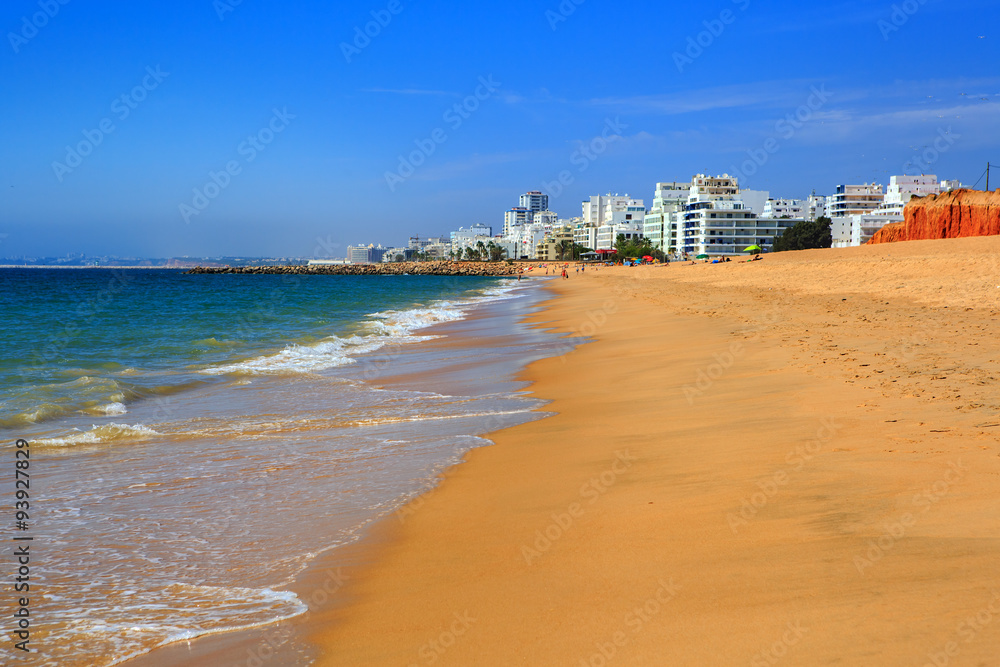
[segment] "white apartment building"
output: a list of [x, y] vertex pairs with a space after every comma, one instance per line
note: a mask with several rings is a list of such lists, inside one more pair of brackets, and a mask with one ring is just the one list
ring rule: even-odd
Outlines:
[[882, 212], [876, 213], [858, 214], [847, 216], [839, 216], [831, 218], [831, 230], [833, 239], [832, 248], [859, 246], [868, 242], [874, 234], [886, 224], [904, 220], [903, 215], [901, 211], [897, 213]]
[[504, 214], [504, 219], [503, 236], [508, 236], [511, 232], [512, 228], [533, 222], [533, 212], [529, 211], [526, 207], [513, 207]]
[[514, 227], [509, 235], [505, 235], [503, 241], [512, 244], [515, 254], [509, 256], [516, 259], [534, 259], [536, 255], [536, 249], [538, 245], [552, 229], [551, 225], [531, 223], [531, 224]]
[[534, 211], [531, 222], [538, 224], [548, 225], [552, 226], [557, 225], [559, 219], [557, 213], [547, 210], [540, 211]]
[[796, 218], [803, 219], [806, 215], [807, 205], [803, 200], [795, 199], [775, 199], [771, 198], [766, 201], [764, 205], [763, 210], [759, 217], [764, 218]]
[[464, 257], [465, 248], [470, 247], [475, 248], [480, 241], [485, 244], [492, 240], [492, 227], [481, 224], [476, 224], [464, 229], [464, 227], [450, 233], [450, 248], [444, 252], [446, 256], [449, 250]]
[[620, 211], [629, 206], [644, 205], [643, 200], [635, 200], [627, 194], [623, 195], [610, 194], [593, 196], [582, 202], [582, 216], [584, 223], [599, 226], [606, 223], [605, 216], [615, 211]]
[[589, 249], [594, 250], [596, 246], [596, 241], [597, 227], [588, 225], [582, 222], [574, 224], [574, 243]]
[[690, 194], [691, 182], [661, 182], [656, 184], [652, 209], [644, 216], [643, 234], [651, 243], [653, 247], [665, 252], [677, 247], [677, 231], [679, 219], [678, 213], [682, 210]]
[[775, 237], [802, 220], [790, 219], [768, 219], [758, 218], [756, 213], [745, 204], [741, 197], [737, 178], [726, 174], [714, 177], [698, 174], [693, 177], [688, 202], [684, 208], [681, 226], [678, 231], [679, 240], [678, 251], [692, 255], [704, 254], [713, 255], [742, 255], [745, 247], [759, 245], [766, 251], [770, 249]]
[[548, 195], [538, 191], [530, 191], [520, 196], [519, 208], [524, 208], [531, 212], [548, 211]]
[[831, 228], [832, 242], [831, 247], [836, 248], [851, 246], [853, 216], [839, 216], [831, 218]]
[[597, 230], [602, 226], [638, 221], [641, 229], [642, 221], [645, 216], [645, 206], [643, 200], [633, 198], [627, 194], [623, 195], [610, 193], [606, 195], [595, 195], [582, 202], [582, 220], [574, 228], [574, 242], [588, 248], [597, 250]]
[[872, 212], [882, 204], [884, 199], [883, 187], [877, 183], [856, 185], [838, 185], [834, 194], [827, 197], [827, 217], [840, 217], [858, 214], [864, 214]]
[[859, 246], [865, 244], [885, 225], [891, 222], [903, 221], [903, 216], [901, 212], [897, 214], [886, 215], [882, 214], [858, 214], [851, 216], [851, 246]]
[[883, 203], [875, 213], [882, 215], [897, 215], [902, 216], [905, 206], [915, 195], [920, 197], [932, 194], [940, 194], [941, 186], [935, 175], [921, 175], [913, 176], [905, 175], [897, 176], [890, 176], [890, 182], [887, 187]]
[[622, 210], [606, 210], [604, 217], [604, 224], [597, 227], [596, 236], [596, 245], [595, 250], [612, 249], [619, 234], [623, 234], [626, 239], [642, 237], [644, 221], [646, 210], [641, 200], [633, 200]]
[[614, 248], [618, 235], [622, 235], [627, 239], [635, 239], [643, 237], [643, 222], [636, 220], [634, 221], [620, 222], [603, 225], [596, 228], [595, 245], [594, 250], [605, 250]]
[[942, 193], [944, 193], [953, 190], [960, 189], [964, 187], [960, 180], [942, 180], [940, 183], [940, 189]]
[[805, 218], [810, 221], [814, 221], [821, 217], [827, 216], [826, 197], [816, 195], [815, 191], [809, 197], [807, 201], [807, 207], [805, 213]]

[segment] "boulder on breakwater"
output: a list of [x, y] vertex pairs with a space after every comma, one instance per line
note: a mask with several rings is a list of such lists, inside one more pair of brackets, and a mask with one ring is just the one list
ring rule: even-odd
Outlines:
[[195, 267], [185, 273], [191, 274], [277, 274], [300, 275], [405, 275], [470, 276], [516, 276], [535, 264], [498, 262], [467, 262], [431, 261], [429, 262], [398, 262], [371, 264], [331, 264], [288, 266], [207, 267]]

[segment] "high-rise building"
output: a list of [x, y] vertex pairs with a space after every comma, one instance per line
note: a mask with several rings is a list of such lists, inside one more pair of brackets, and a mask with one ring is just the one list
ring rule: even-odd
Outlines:
[[531, 212], [544, 211], [548, 210], [548, 195], [538, 191], [530, 191], [520, 196], [520, 200], [519, 207], [524, 208]]

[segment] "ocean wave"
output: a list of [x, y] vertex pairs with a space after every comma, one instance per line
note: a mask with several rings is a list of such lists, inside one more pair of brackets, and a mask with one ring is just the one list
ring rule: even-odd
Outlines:
[[434, 336], [417, 336], [414, 332], [434, 325], [463, 319], [471, 308], [483, 303], [515, 297], [514, 292], [521, 287], [515, 281], [485, 289], [479, 296], [450, 300], [440, 300], [429, 305], [396, 311], [382, 311], [369, 314], [370, 320], [363, 325], [368, 335], [355, 335], [345, 338], [331, 336], [313, 344], [293, 344], [274, 354], [264, 355], [237, 362], [205, 368], [198, 372], [209, 375], [277, 375], [311, 373], [355, 363], [357, 355], [373, 352], [387, 345], [411, 343], [430, 339]]
[[127, 413], [127, 408], [124, 403], [117, 401], [100, 405], [82, 410], [84, 413], [96, 416], [119, 416]]
[[202, 369], [201, 373], [211, 375], [233, 374], [254, 375], [294, 374], [315, 372], [356, 362], [350, 355], [373, 351], [384, 345], [387, 341], [357, 336], [342, 338], [332, 336], [317, 343], [310, 345], [296, 344], [290, 345], [277, 354], [256, 357], [244, 361]]
[[[110, 595], [106, 601], [90, 600], [86, 608], [68, 609], [75, 614], [59, 634], [59, 646], [99, 646], [109, 643], [116, 648], [109, 653], [103, 647], [109, 665], [117, 665], [149, 652], [155, 648], [180, 641], [189, 641], [197, 637], [265, 626], [299, 616], [309, 609], [293, 592], [247, 588], [202, 586], [180, 583], [167, 586], [155, 594], [122, 596]], [[59, 658], [70, 658], [57, 648], [50, 664], [59, 664]], [[168, 601], [173, 608], [167, 616], [164, 601]]]
[[442, 323], [460, 320], [464, 318], [466, 313], [465, 308], [474, 304], [468, 303], [464, 304], [445, 301], [426, 308], [417, 308], [401, 311], [385, 311], [373, 313], [368, 316], [377, 319], [369, 323], [369, 326], [378, 332], [389, 336], [401, 338], [411, 338], [413, 331]]
[[34, 440], [32, 444], [40, 446], [58, 446], [62, 447], [92, 444], [105, 444], [146, 440], [150, 438], [161, 434], [154, 430], [142, 425], [132, 425], [116, 423], [109, 423], [101, 425], [93, 425], [89, 431], [80, 431], [61, 437]]
[[70, 381], [42, 384], [22, 388], [14, 395], [0, 403], [0, 414], [7, 413], [0, 420], [0, 428], [17, 429], [59, 419], [73, 413], [95, 416], [119, 416], [127, 413], [129, 405], [147, 400], [154, 400], [200, 387], [210, 382], [206, 379], [198, 379], [170, 384], [147, 386], [110, 378], [83, 375]]

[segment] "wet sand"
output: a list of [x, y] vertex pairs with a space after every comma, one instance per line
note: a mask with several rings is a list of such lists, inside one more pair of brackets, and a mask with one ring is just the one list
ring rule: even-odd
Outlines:
[[552, 284], [556, 296], [535, 321], [590, 336], [594, 342], [528, 367], [533, 391], [558, 415], [493, 434], [496, 446], [472, 450], [435, 491], [418, 500], [397, 519], [384, 521], [353, 552], [338, 599], [297, 622], [322, 651], [321, 665], [604, 665], [774, 665], [993, 665], [1000, 654], [1000, 350], [996, 338], [1000, 308], [1000, 237], [921, 242], [768, 256], [763, 262], [589, 271]]

